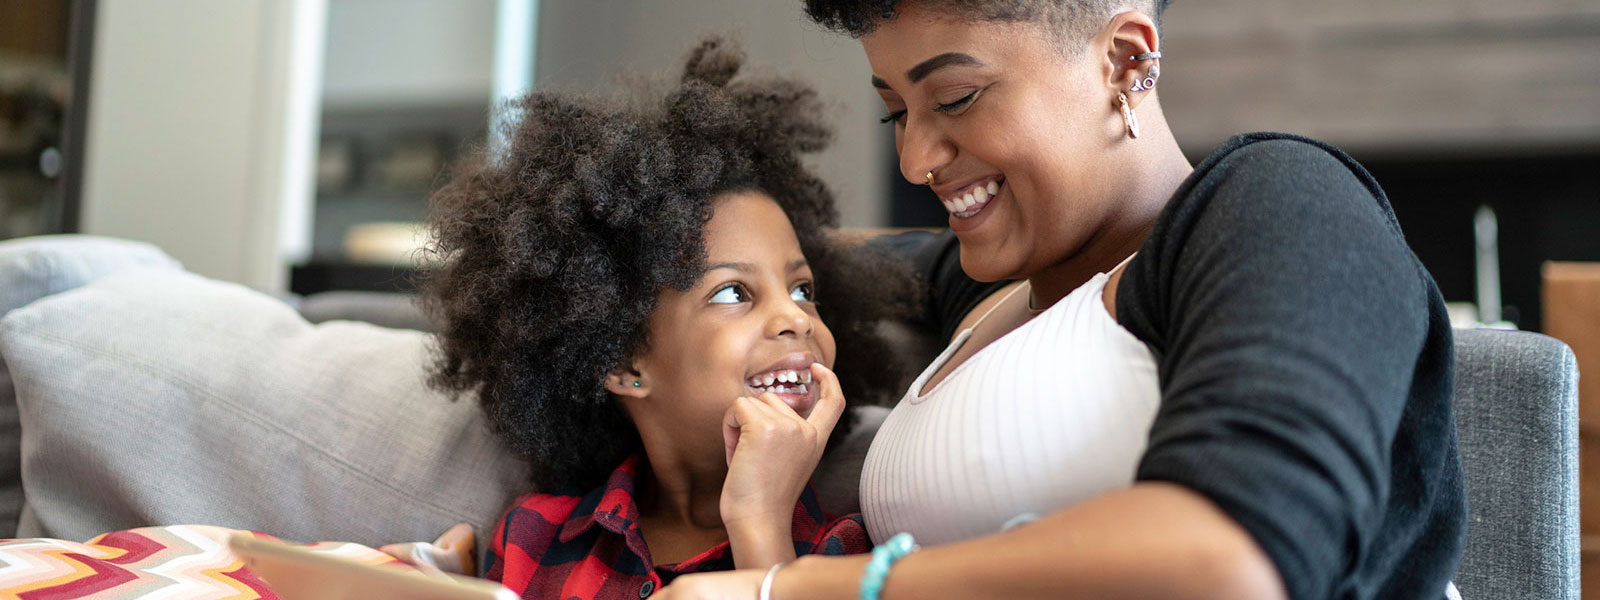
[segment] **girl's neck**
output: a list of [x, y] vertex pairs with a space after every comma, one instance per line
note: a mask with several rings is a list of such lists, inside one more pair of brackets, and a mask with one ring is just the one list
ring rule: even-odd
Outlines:
[[642, 517], [657, 523], [676, 523], [684, 527], [699, 529], [724, 529], [720, 511], [721, 489], [727, 473], [725, 464], [712, 467], [695, 465], [662, 452], [650, 452], [647, 441], [647, 468], [643, 469], [637, 488], [639, 495], [637, 502]]
[[638, 495], [636, 501], [640, 511], [639, 529], [654, 565], [679, 564], [729, 539], [720, 516], [720, 493], [725, 472], [716, 476], [697, 476], [691, 471], [665, 463], [659, 468], [653, 460], [641, 471], [636, 488]]

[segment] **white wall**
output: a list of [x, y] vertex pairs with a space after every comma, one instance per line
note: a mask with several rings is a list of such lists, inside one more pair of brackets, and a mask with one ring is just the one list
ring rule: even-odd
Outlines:
[[888, 179], [895, 173], [886, 158], [891, 130], [878, 124], [883, 105], [870, 86], [870, 70], [857, 40], [822, 30], [803, 15], [799, 0], [700, 0], [695, 2], [647, 0], [541, 0], [536, 77], [538, 89], [613, 90], [620, 74], [675, 72], [683, 55], [703, 33], [733, 32], [741, 39], [754, 66], [796, 76], [813, 84], [831, 105], [836, 141], [815, 163], [819, 173], [830, 185], [839, 199], [844, 225], [880, 226], [888, 223]]
[[476, 103], [488, 104], [492, 87], [496, 0], [331, 0], [328, 5], [327, 61], [323, 81], [323, 96], [328, 105], [368, 105]]
[[310, 169], [316, 135], [318, 91], [326, 0], [118, 0], [99, 3], [90, 90], [81, 231], [146, 241], [159, 245], [195, 273], [278, 292], [286, 288], [288, 261], [309, 247]]

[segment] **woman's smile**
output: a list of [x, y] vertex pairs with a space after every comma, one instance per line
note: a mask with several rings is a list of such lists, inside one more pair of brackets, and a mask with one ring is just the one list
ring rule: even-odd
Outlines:
[[958, 237], [961, 233], [975, 229], [983, 223], [993, 211], [991, 207], [1002, 201], [1002, 196], [1011, 197], [1004, 175], [993, 175], [956, 187], [952, 191], [938, 193], [941, 202], [949, 213], [948, 226]]

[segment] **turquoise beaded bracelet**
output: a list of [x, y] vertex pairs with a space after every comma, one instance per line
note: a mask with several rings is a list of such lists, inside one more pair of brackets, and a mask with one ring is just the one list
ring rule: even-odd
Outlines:
[[871, 559], [866, 567], [859, 589], [858, 600], [878, 600], [885, 581], [893, 564], [917, 549], [912, 536], [907, 533], [899, 533], [873, 549]]

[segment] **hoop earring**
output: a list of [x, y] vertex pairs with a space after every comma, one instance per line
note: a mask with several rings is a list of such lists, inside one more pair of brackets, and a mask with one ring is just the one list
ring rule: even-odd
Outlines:
[[935, 180], [934, 175], [930, 170], [926, 175], [927, 186], [931, 187], [935, 184]]
[[1139, 126], [1136, 114], [1129, 104], [1126, 94], [1119, 92], [1120, 112], [1128, 132], [1130, 138], [1137, 139], [1139, 135]]

